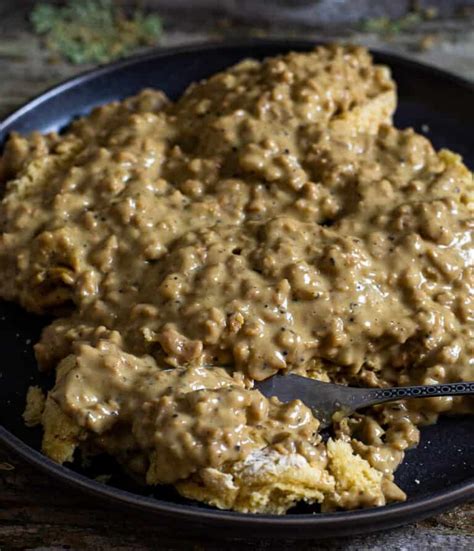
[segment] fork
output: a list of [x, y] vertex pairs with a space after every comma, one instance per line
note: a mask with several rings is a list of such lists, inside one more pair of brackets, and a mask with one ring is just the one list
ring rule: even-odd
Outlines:
[[362, 408], [382, 403], [401, 399], [464, 395], [474, 395], [474, 382], [462, 382], [445, 384], [382, 388], [357, 388], [336, 384], [318, 381], [294, 374], [287, 375], [275, 375], [264, 381], [255, 383], [254, 388], [258, 389], [263, 395], [269, 398], [275, 396], [282, 402], [286, 402], [299, 399], [310, 408], [321, 423], [321, 428], [327, 428], [331, 423], [335, 412], [341, 412], [345, 415], [349, 415]]

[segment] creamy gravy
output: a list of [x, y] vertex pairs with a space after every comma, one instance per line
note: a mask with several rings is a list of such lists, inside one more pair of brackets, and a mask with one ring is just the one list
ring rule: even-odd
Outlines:
[[[106, 450], [151, 484], [176, 482], [181, 493], [221, 506], [246, 510], [283, 512], [297, 499], [317, 500], [330, 509], [380, 504], [405, 497], [392, 481], [405, 449], [418, 443], [418, 424], [435, 421], [438, 412], [471, 412], [473, 403], [461, 398], [434, 398], [376, 408], [335, 424], [337, 454], [350, 442], [346, 464], [353, 464], [351, 483], [345, 483], [334, 453], [320, 439], [317, 421], [302, 403], [281, 404], [252, 390], [252, 381], [290, 370], [321, 379], [363, 386], [450, 382], [474, 379], [474, 257], [471, 174], [458, 156], [448, 151], [436, 152], [426, 138], [390, 125], [395, 103], [395, 88], [387, 68], [375, 66], [364, 49], [336, 47], [242, 63], [189, 88], [174, 105], [160, 92], [148, 90], [133, 98], [101, 107], [71, 125], [63, 135], [11, 136], [0, 165], [5, 191], [1, 206], [0, 293], [4, 298], [18, 301], [33, 312], [57, 314], [35, 348], [41, 369], [57, 368], [57, 384], [48, 396], [43, 417], [48, 453], [60, 462], [70, 455], [52, 451], [51, 442], [62, 440], [52, 415], [63, 415], [74, 447]], [[259, 449], [307, 462], [313, 477], [298, 494], [296, 478], [282, 490], [286, 470], [266, 484], [288, 498], [280, 503], [251, 501], [242, 464]], [[239, 492], [230, 502], [219, 501], [212, 492], [215, 476], [230, 476]]]

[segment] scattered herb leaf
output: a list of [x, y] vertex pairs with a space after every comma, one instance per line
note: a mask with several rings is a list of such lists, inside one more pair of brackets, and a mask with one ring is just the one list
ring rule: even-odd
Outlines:
[[361, 23], [361, 31], [375, 33], [385, 35], [393, 35], [410, 29], [419, 24], [423, 20], [422, 15], [416, 12], [411, 12], [399, 19], [391, 19], [387, 17], [379, 17], [366, 20]]

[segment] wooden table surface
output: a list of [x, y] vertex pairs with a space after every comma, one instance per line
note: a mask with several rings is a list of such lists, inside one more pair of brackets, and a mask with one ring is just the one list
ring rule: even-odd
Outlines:
[[[106, 503], [95, 501], [45, 476], [0, 446], [0, 551], [11, 549], [95, 549], [139, 550], [146, 549], [223, 549], [224, 544], [210, 535], [190, 538], [170, 528], [159, 518], [144, 517], [138, 513], [115, 509]], [[87, 68], [62, 62], [50, 64], [48, 53], [31, 31], [26, 21], [25, 11], [32, 2], [7, 2], [1, 0], [0, 8], [0, 117], [49, 86]], [[392, 530], [358, 537], [335, 540], [297, 542], [243, 539], [226, 541], [225, 547], [231, 549], [282, 550], [297, 544], [300, 550], [319, 549], [359, 550], [364, 549], [429, 549], [474, 550], [474, 504], [466, 504], [433, 518]], [[474, 32], [471, 20], [453, 20], [441, 23], [427, 23], [425, 27], [392, 38], [390, 44], [373, 34], [353, 33], [349, 36], [352, 41], [418, 58], [449, 69], [474, 80]], [[166, 15], [163, 46], [236, 36], [286, 36], [310, 38], [349, 38], [345, 30], [326, 31], [283, 27], [262, 29], [234, 26], [227, 21], [210, 17], [205, 24], [181, 20], [178, 14]], [[434, 48], [422, 52], [417, 45], [427, 33], [436, 37]]]

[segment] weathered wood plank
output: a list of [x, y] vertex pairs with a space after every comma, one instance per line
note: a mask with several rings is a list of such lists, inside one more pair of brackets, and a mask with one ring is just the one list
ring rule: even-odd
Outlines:
[[[302, 26], [295, 23], [288, 26], [267, 23], [263, 26], [245, 24], [240, 20], [223, 17], [222, 12], [197, 12], [196, 17], [189, 17], [189, 11], [177, 4], [177, 8], [171, 9], [172, 2], [161, 3], [155, 0], [146, 3], [150, 6], [163, 6], [158, 12], [163, 14], [165, 30], [160, 47], [188, 44], [209, 40], [238, 39], [261, 37], [286, 37], [312, 39], [344, 40], [367, 45], [373, 48], [391, 51], [418, 59], [449, 70], [474, 80], [474, 30], [473, 19], [462, 18], [449, 20], [426, 21], [408, 32], [396, 34], [388, 41], [377, 35], [358, 32], [356, 28], [335, 26], [324, 28]], [[0, 118], [37, 94], [56, 83], [91, 67], [85, 65], [72, 65], [63, 61], [51, 62], [51, 55], [38, 37], [32, 34], [28, 16], [33, 1], [25, 1], [18, 6], [18, 2], [0, 2]], [[421, 42], [425, 36], [432, 37], [433, 47], [425, 51], [420, 51]]]

